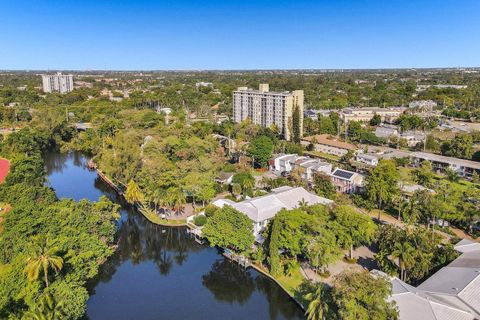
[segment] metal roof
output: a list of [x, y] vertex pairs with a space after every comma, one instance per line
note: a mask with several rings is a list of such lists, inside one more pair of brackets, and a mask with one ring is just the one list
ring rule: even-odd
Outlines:
[[237, 203], [223, 199], [214, 201], [213, 204], [219, 207], [223, 207], [223, 205], [228, 204], [249, 217], [253, 222], [261, 222], [272, 218], [282, 209], [287, 209], [289, 210], [298, 207], [299, 202], [303, 200], [308, 204], [311, 205], [317, 204], [330, 205], [334, 203], [333, 201], [308, 192], [308, 191], [301, 187], [295, 187], [284, 186], [273, 190], [273, 192], [267, 195], [245, 200]]
[[480, 265], [478, 269], [472, 268], [452, 267], [448, 266], [441, 269], [421, 284], [418, 288], [425, 291], [432, 292], [452, 294], [456, 294], [460, 293], [463, 289], [475, 279], [480, 276]]

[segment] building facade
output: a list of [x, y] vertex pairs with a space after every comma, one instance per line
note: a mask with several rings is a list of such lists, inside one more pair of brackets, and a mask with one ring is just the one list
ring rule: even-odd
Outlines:
[[356, 161], [359, 162], [366, 164], [370, 166], [377, 166], [379, 161], [379, 159], [376, 155], [364, 153], [360, 153], [356, 155]]
[[56, 92], [63, 93], [71, 92], [73, 89], [73, 75], [63, 75], [60, 73], [53, 75], [41, 75], [42, 77], [43, 91], [46, 93]]
[[306, 147], [312, 144], [315, 151], [318, 151], [324, 153], [341, 157], [345, 155], [350, 151], [355, 153], [357, 150], [356, 146], [346, 142], [338, 140], [338, 139], [327, 134], [313, 135], [315, 136], [306, 137], [301, 140], [301, 144]]
[[218, 199], [211, 203], [215, 206], [221, 208], [225, 205], [229, 205], [245, 215], [252, 221], [253, 227], [253, 233], [256, 241], [262, 244], [264, 240], [261, 234], [265, 229], [270, 221], [274, 218], [277, 213], [284, 209], [290, 210], [299, 207], [303, 201], [308, 205], [312, 205], [319, 204], [327, 206], [333, 205], [334, 201], [313, 194], [301, 187], [284, 186], [271, 190], [270, 194], [237, 202], [227, 199]]
[[428, 153], [422, 152], [414, 152], [410, 154], [412, 160], [413, 166], [420, 166], [423, 161], [429, 161], [431, 164], [434, 171], [438, 171], [442, 172], [448, 169], [450, 169], [456, 172], [462, 177], [467, 178], [471, 178], [474, 172], [480, 173], [480, 162], [468, 160]]
[[350, 194], [361, 192], [363, 190], [364, 182], [364, 176], [358, 173], [338, 168], [336, 168], [331, 175], [331, 180], [337, 191], [338, 192]]
[[297, 168], [301, 168], [301, 178], [307, 181], [312, 181], [314, 175], [322, 173], [328, 175], [330, 175], [332, 168], [331, 164], [320, 160], [294, 154], [283, 154], [274, 158], [269, 161], [270, 168], [274, 173], [279, 174], [284, 174], [289, 173], [293, 170]]
[[400, 117], [400, 115], [408, 108], [402, 107], [391, 107], [385, 108], [369, 107], [367, 108], [345, 108], [340, 112], [340, 116], [345, 123], [347, 123], [351, 121], [366, 122], [370, 121], [377, 113], [381, 118], [382, 122], [392, 123]]
[[239, 87], [233, 94], [233, 118], [234, 122], [238, 123], [243, 121], [249, 119], [255, 124], [261, 125], [262, 127], [269, 128], [273, 125], [277, 127], [280, 135], [287, 140], [291, 140], [292, 136], [292, 124], [295, 107], [298, 107], [300, 131], [300, 135], [302, 135], [303, 129], [304, 101], [304, 95], [303, 90], [296, 90], [292, 92], [269, 92], [269, 84], [259, 84], [259, 90], [255, 90], [244, 87]]

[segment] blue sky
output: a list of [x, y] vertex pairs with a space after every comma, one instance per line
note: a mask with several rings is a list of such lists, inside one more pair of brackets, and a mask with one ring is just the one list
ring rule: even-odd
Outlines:
[[183, 1], [71, 0], [56, 1], [44, 0], [0, 0], [0, 69], [113, 69], [117, 70], [184, 69], [257, 69], [441, 67], [480, 66], [480, 0], [377, 0], [286, 1], [214, 0]]

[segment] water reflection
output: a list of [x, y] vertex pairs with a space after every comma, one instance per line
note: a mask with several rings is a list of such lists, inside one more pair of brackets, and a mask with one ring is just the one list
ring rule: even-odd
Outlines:
[[190, 238], [185, 228], [164, 227], [151, 224], [144, 217], [133, 210], [93, 173], [85, 168], [86, 159], [78, 154], [63, 155], [55, 154], [47, 157], [47, 169], [49, 173], [49, 183], [56, 191], [59, 196], [96, 200], [101, 195], [106, 195], [113, 201], [121, 205], [121, 220], [118, 225], [116, 252], [102, 265], [97, 276], [89, 281], [87, 285], [91, 296], [88, 302], [87, 319], [276, 319], [303, 319], [301, 309], [272, 281], [254, 270], [246, 271], [234, 263], [224, 260], [217, 250], [197, 243]]
[[224, 259], [222, 259], [214, 262], [210, 271], [206, 274], [202, 276], [202, 284], [214, 294], [215, 299], [223, 302], [244, 304], [250, 298], [256, 287], [255, 282], [250, 272], [247, 272], [240, 266]]

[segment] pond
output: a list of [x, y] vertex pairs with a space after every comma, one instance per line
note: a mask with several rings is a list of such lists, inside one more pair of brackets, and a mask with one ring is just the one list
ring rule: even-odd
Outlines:
[[252, 269], [245, 270], [234, 263], [227, 260], [214, 248], [199, 244], [189, 237], [185, 228], [157, 226], [149, 222], [140, 214], [128, 207], [121, 198], [92, 171], [87, 170], [87, 158], [79, 153], [63, 154], [52, 152], [45, 156], [49, 184], [56, 192], [59, 198], [65, 197], [79, 200], [85, 198], [95, 202], [102, 194], [121, 205], [121, 219], [118, 224], [118, 249], [101, 267], [98, 276], [87, 283], [91, 296], [88, 302], [86, 319], [230, 319], [304, 319], [303, 312], [299, 307], [274, 281]]

